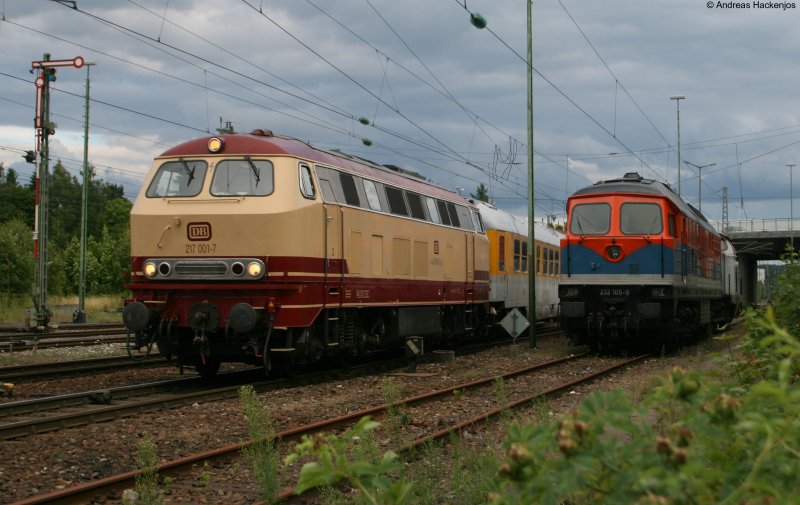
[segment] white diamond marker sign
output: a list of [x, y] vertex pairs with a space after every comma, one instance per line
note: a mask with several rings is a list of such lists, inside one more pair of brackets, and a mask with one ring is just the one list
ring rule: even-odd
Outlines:
[[515, 308], [510, 312], [501, 320], [500, 325], [510, 334], [513, 339], [515, 339], [523, 332], [527, 329], [530, 323], [520, 311]]

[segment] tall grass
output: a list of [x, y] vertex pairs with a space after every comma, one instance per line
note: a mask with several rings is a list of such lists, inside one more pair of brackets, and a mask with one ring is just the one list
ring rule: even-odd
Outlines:
[[[33, 300], [31, 296], [0, 294], [0, 324], [9, 325], [29, 326], [34, 316]], [[93, 295], [85, 298], [86, 322], [121, 322], [121, 316], [119, 311], [122, 306], [123, 294], [113, 295]], [[72, 322], [74, 312], [79, 308], [79, 300], [77, 295], [70, 296], [52, 296], [48, 298], [48, 307], [52, 313], [51, 323], [67, 323]]]

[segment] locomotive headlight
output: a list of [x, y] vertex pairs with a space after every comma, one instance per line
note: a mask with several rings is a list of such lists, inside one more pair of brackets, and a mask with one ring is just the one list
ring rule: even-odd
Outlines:
[[156, 264], [152, 261], [148, 261], [143, 264], [143, 271], [146, 276], [151, 278], [156, 274], [157, 270]]
[[620, 258], [621, 254], [621, 250], [619, 246], [611, 246], [606, 249], [606, 250], [608, 257], [612, 260], [616, 260]]
[[580, 291], [579, 287], [575, 286], [560, 286], [561, 297], [566, 298], [571, 298], [580, 296]]
[[247, 265], [247, 272], [249, 276], [254, 277], [259, 277], [263, 272], [262, 265], [257, 262], [252, 262]]
[[217, 153], [222, 149], [223, 145], [223, 139], [216, 137], [214, 137], [209, 140], [207, 145], [208, 149], [212, 153]]
[[651, 289], [651, 296], [654, 297], [666, 297], [670, 296], [670, 288], [668, 287], [655, 287]]

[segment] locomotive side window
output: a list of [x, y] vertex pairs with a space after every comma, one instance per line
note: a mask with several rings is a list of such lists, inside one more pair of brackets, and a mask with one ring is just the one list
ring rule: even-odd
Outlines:
[[253, 160], [249, 158], [242, 160], [224, 160], [217, 163], [211, 185], [211, 194], [215, 196], [265, 196], [273, 193], [273, 166], [271, 162], [266, 160]]
[[675, 215], [671, 214], [668, 217], [668, 229], [669, 235], [673, 237], [677, 237], [676, 222], [676, 220]]
[[349, 205], [360, 206], [360, 201], [353, 176], [340, 171], [339, 176], [340, 182], [342, 186], [345, 202]]
[[429, 197], [424, 197], [429, 214], [432, 222], [439, 224], [442, 222], [440, 218], [438, 209], [435, 200]]
[[620, 213], [620, 228], [623, 234], [641, 234], [646, 235], [661, 234], [663, 227], [661, 208], [658, 204], [652, 203], [637, 203], [622, 203]]
[[451, 225], [451, 223], [446, 203], [440, 200], [436, 200], [437, 204], [442, 223], [446, 225]]
[[608, 233], [610, 229], [611, 211], [610, 205], [606, 203], [587, 203], [573, 206], [570, 224], [570, 233], [577, 235], [600, 235]]
[[410, 192], [406, 192], [406, 196], [412, 217], [422, 220], [427, 220], [425, 214], [421, 200], [420, 195], [415, 193]]
[[366, 179], [362, 179], [363, 185], [366, 194], [369, 207], [373, 210], [377, 211], [381, 211], [381, 207], [380, 200], [378, 194], [377, 189], [374, 182]]
[[485, 231], [480, 214], [476, 212], [472, 212], [472, 217], [474, 228], [474, 230], [480, 232], [480, 233], [484, 233]]
[[446, 202], [446, 207], [449, 214], [450, 224], [455, 227], [461, 227], [458, 215], [454, 204], [450, 202]]
[[520, 240], [516, 239], [514, 241], [514, 250], [513, 267], [515, 272], [520, 272], [521, 262], [520, 260], [521, 248]]
[[408, 211], [403, 197], [402, 190], [390, 186], [386, 186], [385, 188], [390, 210], [391, 213], [397, 215], [408, 216]]
[[472, 220], [470, 216], [470, 212], [468, 208], [464, 206], [460, 205], [455, 205], [456, 210], [459, 222], [459, 227], [467, 230], [474, 231]]
[[196, 196], [201, 190], [208, 164], [204, 161], [198, 160], [189, 161], [183, 160], [167, 162], [161, 165], [146, 191], [146, 196], [151, 198], [166, 197], [189, 197]]
[[316, 190], [313, 182], [313, 178], [309, 166], [304, 164], [299, 165], [300, 177], [300, 187], [301, 193], [305, 198], [312, 199], [316, 198]]

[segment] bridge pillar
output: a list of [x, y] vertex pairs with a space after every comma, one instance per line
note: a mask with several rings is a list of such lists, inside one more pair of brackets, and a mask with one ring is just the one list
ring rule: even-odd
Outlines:
[[754, 255], [743, 253], [737, 255], [738, 260], [740, 289], [742, 296], [742, 301], [745, 306], [749, 306], [755, 303], [757, 290], [757, 259]]

